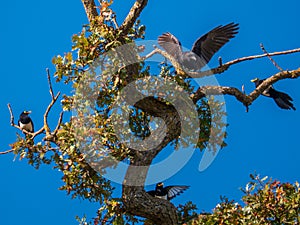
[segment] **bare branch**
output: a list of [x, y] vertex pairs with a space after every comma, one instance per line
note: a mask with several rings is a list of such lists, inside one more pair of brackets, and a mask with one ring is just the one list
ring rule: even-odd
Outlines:
[[237, 100], [245, 104], [247, 104], [249, 101], [248, 96], [238, 89], [234, 87], [216, 86], [201, 86], [196, 92], [192, 98], [194, 102], [196, 102], [207, 95], [230, 95], [234, 96]]
[[49, 68], [46, 68], [47, 76], [49, 87], [49, 91], [52, 98], [53, 100], [54, 98], [53, 90], [52, 86], [50, 74]]
[[180, 63], [177, 62], [176, 59], [165, 51], [161, 50], [162, 49], [156, 48], [158, 47], [154, 45], [154, 50], [147, 55], [143, 57], [143, 60], [147, 59], [151, 57], [156, 54], [159, 54], [163, 56], [168, 59], [175, 68], [177, 73], [181, 75], [186, 74], [186, 73], [181, 66]]
[[10, 114], [10, 122], [11, 126], [12, 126], [16, 125], [14, 123], [14, 117], [11, 107], [10, 103], [7, 104]]
[[206, 95], [231, 95], [233, 96], [247, 107], [253, 103], [259, 96], [259, 95], [271, 85], [280, 80], [289, 78], [290, 79], [294, 79], [299, 77], [300, 75], [300, 68], [297, 69], [292, 71], [283, 71], [276, 74], [266, 79], [255, 89], [248, 95], [234, 87], [214, 86], [204, 86], [200, 87], [192, 97], [193, 101], [196, 102], [201, 98], [202, 98]]
[[112, 20], [117, 30], [118, 28], [119, 30], [119, 26], [116, 20], [116, 19], [115, 15], [111, 20]]
[[136, 0], [136, 1], [130, 10], [127, 16], [120, 27], [120, 30], [123, 35], [127, 34], [128, 30], [132, 27], [136, 20], [139, 16], [147, 4], [148, 2], [148, 0]]
[[64, 113], [61, 113], [58, 121], [58, 124], [54, 131], [54, 134], [52, 134], [51, 133], [50, 127], [49, 127], [47, 119], [48, 119], [48, 115], [51, 109], [57, 100], [60, 94], [60, 92], [59, 91], [55, 97], [54, 94], [51, 81], [49, 69], [47, 67], [46, 72], [47, 70], [47, 76], [49, 87], [49, 91], [52, 99], [46, 110], [44, 114], [44, 126], [40, 129], [37, 131], [33, 133], [27, 131], [23, 129], [14, 123], [14, 115], [10, 104], [9, 103], [7, 104], [10, 114], [10, 125], [18, 129], [24, 133], [27, 134], [32, 135], [27, 138], [33, 139], [38, 135], [44, 133], [42, 132], [46, 131], [46, 139], [52, 138], [49, 138], [54, 136], [52, 135], [56, 134], [60, 126], [62, 120], [63, 114]]
[[280, 80], [289, 78], [290, 79], [295, 79], [299, 77], [300, 75], [300, 68], [298, 68], [298, 69], [290, 71], [283, 71], [276, 74], [264, 80], [249, 96], [251, 102], [252, 102], [265, 90], [271, 85]]
[[97, 8], [95, 3], [94, 0], [81, 0], [85, 9], [85, 11], [87, 15], [89, 22], [90, 22], [95, 19], [98, 15], [97, 9], [95, 8]]
[[15, 151], [12, 149], [2, 152], [0, 152], [0, 155], [8, 154], [9, 153]]
[[269, 59], [273, 64], [279, 71], [283, 71], [283, 70], [276, 62], [270, 55], [266, 50], [263, 44], [261, 42], [260, 46], [262, 50], [266, 55], [267, 53], [267, 56]]
[[48, 68], [46, 69], [47, 73], [47, 77], [49, 86], [49, 90], [52, 100], [48, 106], [44, 114], [44, 128], [43, 128], [46, 132], [46, 137], [52, 136], [51, 135], [51, 131], [47, 121], [48, 115], [53, 105], [54, 105], [58, 98], [60, 94], [60, 92], [59, 91], [55, 97], [54, 94], [51, 81], [49, 69]]
[[61, 112], [59, 118], [57, 125], [53, 133], [53, 135], [54, 137], [57, 133], [59, 129], [62, 122], [63, 116], [63, 112]]
[[[143, 58], [144, 60], [149, 58], [153, 56], [155, 54], [160, 54], [169, 60], [171, 63], [175, 68], [178, 74], [182, 75], [186, 78], [192, 77], [195, 78], [199, 78], [207, 76], [211, 76], [211, 75], [223, 73], [225, 71], [232, 65], [240, 63], [240, 62], [252, 60], [265, 57], [269, 57], [270, 58], [271, 56], [284, 55], [300, 52], [300, 48], [289, 50], [277, 52], [261, 54], [262, 55], [256, 55], [239, 58], [228, 62], [224, 64], [222, 64], [222, 58], [219, 58], [219, 62], [220, 66], [209, 70], [199, 72], [185, 71], [182, 67], [176, 60], [176, 59], [164, 51], [160, 49], [155, 46], [153, 46], [155, 49]], [[284, 71], [279, 67], [281, 70], [279, 71]]]
[[210, 70], [199, 72], [190, 72], [187, 74], [194, 78], [199, 78], [212, 75], [214, 74], [218, 74], [222, 73], [226, 70], [231, 66], [235, 64], [237, 64], [241, 62], [257, 59], [261, 58], [274, 56], [281, 55], [285, 55], [289, 54], [296, 53], [300, 52], [300, 48], [296, 48], [298, 49], [294, 49], [285, 51], [276, 52], [265, 54], [249, 56], [236, 59], [228, 62], [219, 67]]
[[53, 105], [54, 105], [58, 98], [60, 94], [60, 92], [58, 92], [56, 96], [53, 98], [51, 102], [48, 106], [45, 112], [44, 117], [44, 128], [46, 132], [46, 136], [47, 136], [51, 135], [51, 131], [47, 121], [48, 115]]

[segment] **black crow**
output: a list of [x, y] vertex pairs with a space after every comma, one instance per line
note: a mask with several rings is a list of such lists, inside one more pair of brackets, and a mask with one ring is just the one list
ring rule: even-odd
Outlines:
[[[296, 110], [296, 109], [291, 101], [293, 101], [293, 100], [288, 94], [275, 90], [273, 86], [271, 84], [267, 89], [263, 91], [262, 95], [266, 96], [267, 97], [273, 98], [276, 103], [280, 108], [289, 110], [291, 109]], [[253, 79], [250, 81], [254, 83], [257, 88], [265, 79], [261, 80], [257, 78]]]

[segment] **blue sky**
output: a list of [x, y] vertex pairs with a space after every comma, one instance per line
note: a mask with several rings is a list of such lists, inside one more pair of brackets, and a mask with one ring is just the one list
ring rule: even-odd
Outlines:
[[[299, 181], [299, 164], [300, 154], [299, 149], [300, 103], [299, 80], [283, 80], [274, 85], [277, 89], [289, 93], [293, 98], [296, 111], [288, 111], [279, 109], [272, 100], [262, 96], [257, 99], [247, 114], [241, 103], [231, 97], [225, 96], [229, 123], [227, 140], [228, 146], [219, 153], [216, 159], [208, 169], [203, 172], [198, 172], [198, 165], [202, 155], [196, 152], [192, 159], [180, 172], [166, 181], [166, 185], [176, 184], [191, 185], [190, 189], [173, 201], [176, 205], [192, 199], [200, 210], [210, 211], [217, 203], [221, 194], [239, 202], [242, 194], [239, 190], [249, 179], [249, 174], [255, 172], [288, 182]], [[42, 2], [37, 0], [27, 1], [3, 1], [0, 13], [2, 23], [0, 39], [0, 62], [1, 66], [0, 101], [0, 150], [9, 150], [8, 144], [14, 142], [16, 130], [9, 125], [9, 114], [6, 104], [11, 102], [16, 118], [23, 109], [30, 109], [37, 128], [42, 125], [42, 116], [50, 100], [45, 68], [49, 67], [52, 72], [51, 58], [55, 55], [70, 51], [72, 34], [80, 32], [82, 24], [88, 23], [80, 0]], [[209, 64], [212, 68], [218, 64], [217, 57], [222, 56], [224, 62], [240, 57], [262, 53], [259, 44], [263, 43], [268, 52], [300, 48], [298, 11], [300, 4], [298, 0], [278, 1], [262, 1], [254, 0], [250, 2], [236, 1], [173, 1], [150, 1], [141, 17], [142, 23], [146, 25], [146, 40], [156, 40], [161, 33], [168, 31], [177, 36], [185, 47], [190, 48], [198, 37], [218, 25], [234, 21], [240, 24], [240, 33], [220, 51]], [[78, 200], [73, 200], [63, 192], [58, 190], [61, 174], [48, 166], [42, 166], [40, 170], [36, 170], [23, 161], [13, 160], [13, 154], [0, 156], [0, 224], [12, 225], [23, 224], [39, 225], [62, 224], [76, 225], [75, 215], [81, 216], [86, 213], [91, 218], [94, 214], [98, 205]], [[240, 87], [244, 84], [248, 94], [255, 88], [249, 80], [255, 77], [265, 78], [278, 71], [267, 58], [234, 65], [229, 71], [216, 77], [221, 85]], [[295, 69], [299, 67], [300, 53], [287, 56], [282, 56], [274, 58], [283, 69]], [[116, 0], [113, 6], [120, 24], [134, 0], [125, 1]], [[59, 107], [57, 105], [50, 118], [55, 123]], [[55, 84], [54, 88], [57, 92], [62, 86]]]

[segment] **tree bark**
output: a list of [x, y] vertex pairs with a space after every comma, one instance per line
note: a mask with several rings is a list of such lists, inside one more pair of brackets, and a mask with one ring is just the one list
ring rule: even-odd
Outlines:
[[139, 16], [140, 14], [146, 6], [148, 2], [148, 0], [136, 0], [136, 1], [130, 10], [130, 11], [122, 24], [120, 28], [120, 30], [123, 35], [126, 34], [127, 34], [128, 30], [133, 26], [136, 20]]
[[90, 22], [95, 19], [98, 15], [98, 14], [94, 0], [81, 0], [85, 9], [85, 11], [89, 21]]
[[126, 208], [126, 211], [134, 215], [141, 216], [150, 220], [159, 225], [178, 225], [177, 210], [173, 204], [166, 200], [152, 197], [144, 191], [144, 185], [149, 167], [152, 161], [159, 152], [173, 140], [179, 136], [180, 132], [180, 118], [174, 107], [159, 101], [152, 97], [148, 97], [136, 103], [137, 107], [154, 116], [160, 117], [165, 121], [167, 128], [167, 134], [161, 143], [155, 148], [149, 151], [139, 151], [133, 150], [135, 153], [128, 169], [124, 181], [122, 194], [123, 202]]

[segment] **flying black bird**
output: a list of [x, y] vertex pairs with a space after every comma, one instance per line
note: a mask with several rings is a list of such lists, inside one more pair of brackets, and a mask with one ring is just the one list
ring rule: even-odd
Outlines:
[[[262, 95], [266, 96], [267, 97], [273, 98], [276, 103], [280, 108], [289, 110], [291, 109], [296, 110], [296, 109], [291, 101], [293, 101], [293, 100], [288, 94], [275, 90], [273, 86], [271, 84], [267, 89], [263, 91]], [[257, 78], [253, 79], [250, 81], [254, 83], [257, 88], [265, 79], [261, 80]]]
[[163, 34], [158, 37], [158, 44], [168, 53], [176, 59], [178, 63], [179, 63], [189, 70], [199, 70], [207, 64], [215, 53], [225, 44], [238, 33], [239, 25], [234, 23], [230, 23], [224, 26], [221, 25], [216, 27], [201, 37], [197, 39], [193, 46], [191, 51], [183, 52], [181, 44], [179, 40], [175, 36], [168, 32]]
[[32, 133], [34, 132], [34, 126], [32, 121], [30, 117], [28, 115], [32, 112], [30, 111], [23, 111], [20, 115], [18, 122], [19, 127], [23, 130], [25, 130]]
[[161, 199], [169, 200], [173, 199], [175, 197], [180, 194], [184, 191], [190, 187], [188, 186], [169, 186], [163, 187], [164, 184], [161, 182], [157, 184], [155, 190], [149, 191], [147, 193], [154, 197], [163, 198]]

